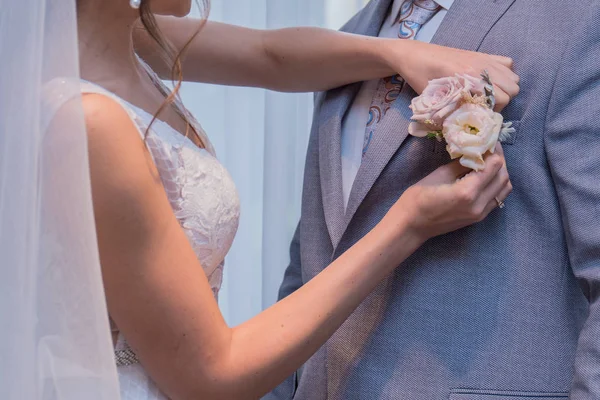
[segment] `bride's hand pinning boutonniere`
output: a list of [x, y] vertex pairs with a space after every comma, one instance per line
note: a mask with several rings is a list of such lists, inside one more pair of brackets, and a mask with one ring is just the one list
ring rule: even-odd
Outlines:
[[502, 115], [494, 111], [495, 104], [494, 87], [486, 70], [479, 79], [466, 74], [431, 80], [421, 95], [413, 99], [410, 107], [413, 112], [412, 121], [409, 127], [409, 134], [418, 137], [428, 137], [446, 141], [446, 148], [452, 159], [460, 158], [460, 164], [476, 171], [483, 169], [485, 164], [483, 156], [488, 152], [493, 153], [497, 143], [506, 140], [514, 130], [511, 123], [504, 123]]

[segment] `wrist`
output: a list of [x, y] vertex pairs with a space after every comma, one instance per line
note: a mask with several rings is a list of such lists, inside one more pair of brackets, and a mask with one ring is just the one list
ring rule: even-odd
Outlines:
[[389, 234], [391, 239], [394, 244], [394, 248], [406, 255], [411, 254], [429, 239], [419, 227], [416, 219], [412, 214], [409, 209], [398, 207], [392, 207], [382, 222], [383, 230]]
[[406, 76], [409, 60], [415, 50], [415, 45], [416, 41], [412, 40], [384, 39], [380, 39], [379, 46], [376, 46], [376, 49], [382, 62], [390, 72], [390, 75], [398, 74], [402, 76]]
[[381, 70], [380, 77], [386, 77], [394, 75], [401, 71], [397, 71], [398, 67], [396, 57], [392, 54], [394, 50], [394, 42], [397, 41], [393, 39], [375, 38], [369, 38], [369, 42], [366, 43], [366, 50], [369, 54], [370, 59], [375, 62], [379, 70]]

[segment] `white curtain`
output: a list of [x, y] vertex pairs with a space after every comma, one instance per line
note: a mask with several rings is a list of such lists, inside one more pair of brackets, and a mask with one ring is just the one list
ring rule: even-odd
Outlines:
[[[186, 105], [199, 119], [215, 146], [220, 160], [226, 165], [237, 185], [241, 200], [242, 211], [239, 231], [231, 251], [227, 258], [224, 282], [220, 297], [221, 308], [229, 324], [236, 325], [252, 317], [276, 301], [278, 289], [289, 260], [288, 248], [299, 217], [304, 164], [312, 115], [312, 94], [283, 94], [259, 89], [226, 87], [186, 83], [181, 92]], [[364, 4], [366, 0], [213, 0], [210, 19], [254, 28], [269, 29], [291, 26], [317, 26], [337, 28]]]

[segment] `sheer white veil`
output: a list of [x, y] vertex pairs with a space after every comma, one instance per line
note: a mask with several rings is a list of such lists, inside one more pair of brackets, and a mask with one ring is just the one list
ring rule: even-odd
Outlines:
[[0, 400], [119, 400], [119, 391], [101, 275], [93, 215], [86, 137], [80, 98], [75, 0], [0, 0], [0, 176]]

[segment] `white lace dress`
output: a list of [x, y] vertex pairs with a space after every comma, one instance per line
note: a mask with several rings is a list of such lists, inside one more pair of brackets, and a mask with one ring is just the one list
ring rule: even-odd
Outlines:
[[[239, 218], [239, 198], [234, 184], [228, 172], [216, 158], [212, 146], [195, 120], [187, 113], [197, 131], [203, 135], [203, 140], [207, 145], [207, 149], [200, 149], [190, 140], [162, 121], [156, 120], [148, 134], [145, 141], [155, 163], [174, 213], [194, 250], [207, 276], [216, 298], [222, 282], [224, 259], [230, 248], [237, 230]], [[167, 400], [166, 396], [161, 393], [139, 363], [135, 354], [128, 345], [124, 336], [119, 333], [115, 349], [120, 383], [122, 400]], [[82, 82], [82, 93], [99, 93], [110, 97], [119, 102], [134, 121], [143, 137], [153, 116], [100, 87], [87, 82]], [[118, 333], [118, 328], [113, 325], [113, 331]]]

